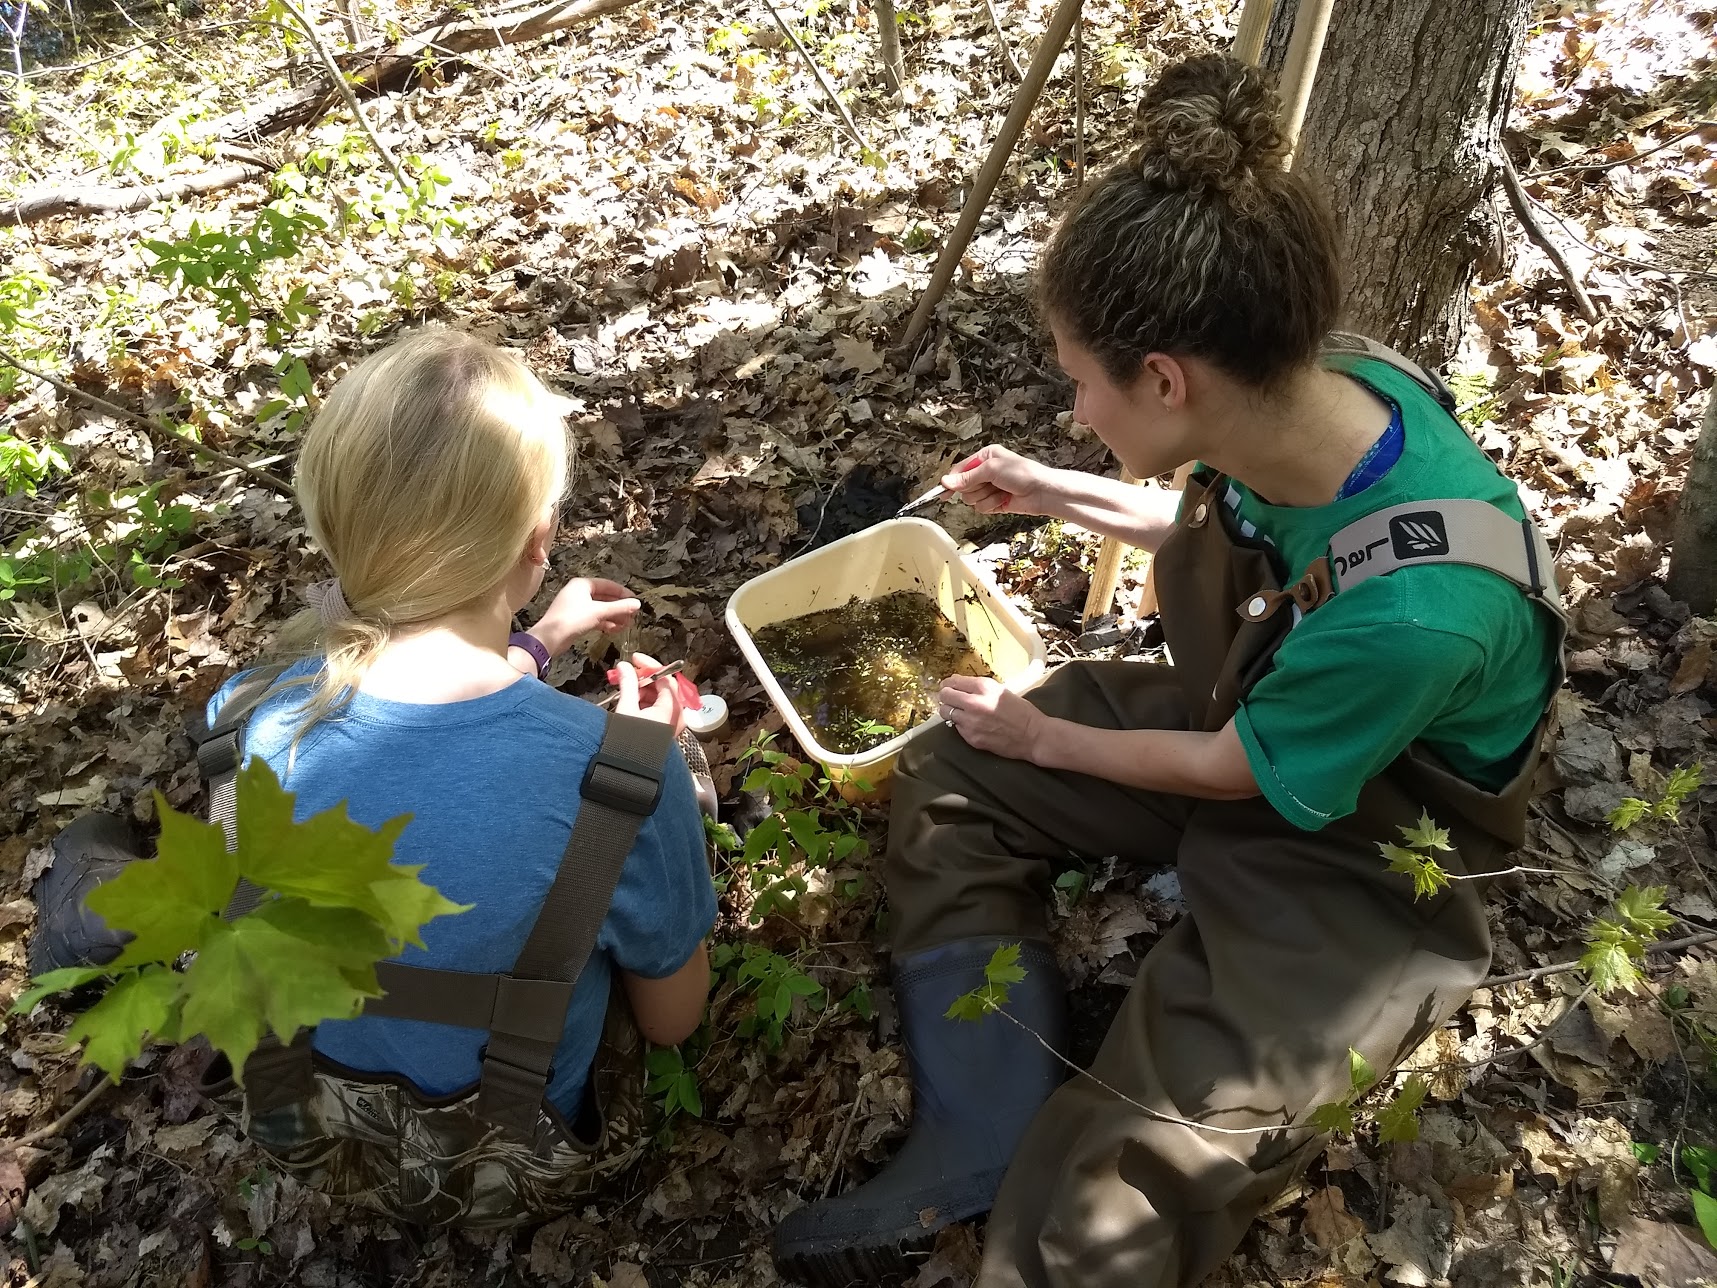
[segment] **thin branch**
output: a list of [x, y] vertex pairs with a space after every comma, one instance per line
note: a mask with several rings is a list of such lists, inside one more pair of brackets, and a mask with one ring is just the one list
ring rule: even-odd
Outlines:
[[47, 1125], [14, 1140], [11, 1144], [14, 1148], [30, 1146], [57, 1136], [86, 1112], [112, 1087], [113, 1083], [104, 1077], [69, 1109], [59, 1117]]
[[1529, 202], [1556, 220], [1570, 239], [1587, 251], [1623, 265], [1664, 276], [1676, 290], [1679, 299], [1679, 288], [1675, 286], [1674, 277], [1684, 277], [1709, 281], [1717, 281], [1717, 273], [1698, 270], [1667, 268], [1657, 264], [1633, 259], [1587, 242], [1570, 228], [1566, 219], [1547, 205], [1528, 196]]
[[839, 1138], [822, 1194], [822, 1198], [827, 1199], [830, 1195], [843, 1163], [850, 1134], [860, 1108], [865, 1098], [862, 1085], [854, 1098], [851, 1110], [848, 1115]]
[[1023, 73], [1016, 60], [992, 0], [983, 0], [984, 7], [997, 38], [1001, 54], [1015, 82], [1023, 80]]
[[1152, 1108], [1131, 1098], [1086, 1069], [1076, 1064], [1054, 1048], [1035, 1030], [999, 1007], [992, 1007], [992, 1013], [999, 1014], [1032, 1036], [1042, 1047], [1076, 1074], [1089, 1079], [1106, 1091], [1139, 1111], [1150, 1119], [1195, 1130], [1234, 1136], [1245, 1136], [1307, 1129], [1285, 1123], [1253, 1128], [1230, 1128], [1201, 1123]]
[[1644, 157], [1667, 148], [1684, 139], [1703, 130], [1717, 127], [1717, 121], [1704, 120], [1699, 122], [1663, 141], [1628, 157], [1597, 162], [1578, 162], [1531, 172], [1521, 178], [1525, 180], [1534, 180], [1546, 176], [1576, 171], [1600, 171], [1627, 165]]
[[372, 145], [387, 165], [402, 194], [409, 196], [412, 190], [398, 162], [362, 111], [352, 87], [311, 23], [293, 0], [279, 0], [283, 7], [294, 19], [308, 38], [332, 80], [335, 87]]
[[[1580, 963], [1573, 960], [1494, 977], [1483, 979], [1478, 986], [1487, 989], [1509, 984], [1530, 981], [1577, 969]], [[1707, 931], [1677, 939], [1650, 944], [1644, 949], [1648, 954], [1674, 951], [1707, 943], [1717, 941], [1717, 931]]]
[[1447, 1062], [1426, 1066], [1398, 1069], [1397, 1072], [1416, 1073], [1436, 1073], [1446, 1071], [1478, 1070], [1532, 1050], [1550, 1038], [1560, 1027], [1594, 992], [1595, 986], [1589, 983], [1567, 1009], [1548, 1025], [1531, 1041], [1522, 1046], [1510, 1048], [1475, 1061]]
[[1025, 356], [1025, 350], [1011, 350], [984, 335], [950, 320], [947, 324], [950, 330], [976, 343], [999, 358], [1021, 365], [1038, 376], [1044, 383], [1052, 385], [1065, 382], [1065, 378], [1051, 374]]
[[20, 371], [100, 410], [138, 425], [146, 430], [157, 445], [163, 445], [169, 440], [180, 448], [204, 455], [224, 465], [242, 472], [287, 497], [292, 498], [297, 495], [291, 485], [272, 474], [226, 453], [173, 431], [151, 417], [84, 391], [53, 376], [27, 365], [5, 350], [0, 348], [0, 360]]
[[763, 0], [777, 26], [800, 54], [826, 96], [835, 107], [852, 139], [863, 149], [870, 150], [869, 145], [847, 108], [825, 78], [820, 67], [779, 12], [772, 0]]
[[90, 214], [120, 213], [141, 210], [162, 201], [223, 190], [269, 175], [270, 168], [245, 162], [223, 166], [157, 184], [131, 187], [83, 186], [57, 188], [25, 193], [15, 201], [0, 206], [0, 227], [19, 226], [52, 218]]
[[1498, 148], [1497, 161], [1509, 204], [1528, 237], [1546, 253], [1569, 289], [1581, 314], [1587, 322], [1595, 324], [1599, 319], [1599, 314], [1583, 285], [1563, 254], [1533, 214], [1520, 180], [1505, 150]]
[[1075, 161], [1078, 185], [1082, 187], [1086, 179], [1086, 67], [1083, 12], [1082, 7], [1074, 31], [1075, 58], [1076, 132]]
[[0, 73], [24, 80], [40, 79], [82, 71], [108, 62], [115, 61], [158, 44], [172, 44], [207, 33], [235, 27], [249, 27], [255, 25], [254, 20], [238, 20], [217, 22], [197, 27], [187, 32], [178, 32], [146, 39], [116, 51], [79, 63], [38, 68], [19, 74], [0, 69]]

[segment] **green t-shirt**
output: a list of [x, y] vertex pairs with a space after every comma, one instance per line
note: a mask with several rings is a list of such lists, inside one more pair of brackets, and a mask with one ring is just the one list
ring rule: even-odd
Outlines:
[[[1461, 564], [1413, 565], [1358, 583], [1299, 620], [1277, 652], [1273, 668], [1245, 697], [1235, 721], [1260, 791], [1286, 819], [1310, 831], [1353, 812], [1360, 790], [1414, 740], [1423, 740], [1460, 775], [1489, 790], [1507, 783], [1544, 708], [1554, 676], [1554, 623], [1516, 585], [1494, 572]], [[1434, 399], [1410, 378], [1379, 361], [1342, 355], [1326, 359], [1399, 408], [1406, 435], [1401, 457], [1379, 481], [1347, 498], [1319, 508], [1270, 506], [1237, 480], [1228, 482], [1225, 501], [1243, 533], [1271, 544], [1284, 586], [1298, 580], [1341, 528], [1375, 511], [1409, 501], [1460, 498], [1485, 499], [1516, 519], [1525, 517], [1518, 491]]]

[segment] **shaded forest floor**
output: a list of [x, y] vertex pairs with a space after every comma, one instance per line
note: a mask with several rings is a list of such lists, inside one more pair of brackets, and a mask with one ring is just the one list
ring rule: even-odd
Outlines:
[[[748, 576], [887, 515], [962, 453], [994, 438], [1062, 466], [1110, 469], [1103, 446], [1078, 425], [1028, 303], [1028, 269], [1074, 181], [1072, 58], [1063, 59], [923, 351], [897, 364], [887, 359], [1013, 88], [981, 5], [940, 3], [907, 15], [907, 106], [881, 95], [870, 12], [843, 4], [793, 16], [868, 137], [853, 145], [762, 7], [722, 13], [673, 2], [626, 11], [553, 40], [474, 53], [363, 109], [413, 173], [440, 172], [430, 202], [388, 201], [380, 162], [341, 108], [310, 129], [259, 145], [295, 223], [296, 247], [259, 263], [251, 318], [151, 268], [146, 241], [252, 228], [271, 192], [263, 181], [129, 215], [60, 219], [0, 233], [0, 348], [124, 409], [169, 415], [227, 453], [287, 474], [299, 421], [349, 362], [416, 322], [455, 324], [518, 347], [576, 405], [580, 462], [554, 570], [621, 579], [648, 605], [633, 634], [562, 660], [553, 681], [592, 694], [615, 645], [679, 659], [735, 713], [710, 755], [731, 811], [744, 748], [779, 726], [720, 623], [725, 597]], [[1576, 627], [1571, 677], [1523, 862], [1492, 899], [1498, 977], [1576, 958], [1589, 924], [1626, 884], [1664, 886], [1679, 938], [1717, 925], [1707, 787], [1671, 822], [1613, 832], [1605, 817], [1626, 795], [1657, 799], [1669, 771], [1711, 758], [1717, 631], [1662, 590], [1669, 524], [1717, 361], [1717, 89], [1711, 0], [1543, 6], [1529, 39], [1507, 144], [1529, 192], [1603, 314], [1588, 325], [1547, 259], [1512, 226], [1482, 282], [1454, 381], [1474, 436], [1519, 480], [1556, 548]], [[0, 1224], [8, 1285], [767, 1285], [767, 1232], [783, 1212], [873, 1170], [902, 1133], [911, 1102], [873, 942], [879, 908], [867, 858], [813, 878], [794, 908], [750, 925], [749, 873], [730, 865], [720, 938], [768, 946], [819, 985], [781, 1024], [738, 1036], [758, 998], [727, 974], [703, 1038], [688, 1046], [703, 1114], [675, 1113], [638, 1174], [578, 1214], [521, 1235], [422, 1234], [338, 1207], [278, 1176], [194, 1095], [195, 1052], [155, 1051], [62, 1131], [19, 1145], [74, 1104], [92, 1079], [57, 1047], [67, 1019], [51, 1005], [6, 1021], [0, 1120]], [[1342, 1141], [1255, 1226], [1218, 1283], [1538, 1285], [1693, 1282], [1717, 1269], [1692, 1220], [1700, 1148], [1716, 1148], [1717, 951], [1698, 946], [1651, 958], [1648, 986], [1601, 1001], [1565, 972], [1488, 987], [1412, 1064], [1487, 1060], [1557, 1028], [1526, 1053], [1435, 1076], [1417, 1142]], [[22, 991], [33, 881], [55, 830], [85, 808], [153, 818], [153, 790], [183, 808], [199, 798], [187, 730], [218, 683], [265, 648], [324, 569], [288, 499], [82, 398], [0, 368], [0, 429], [20, 443], [64, 448], [0, 514], [0, 905], [0, 1003]], [[71, 182], [148, 183], [219, 163], [209, 123], [280, 85], [282, 43], [213, 9], [193, 22], [143, 13], [101, 48], [160, 31], [171, 43], [11, 89], [0, 199]], [[1173, 878], [1105, 860], [1059, 884], [1057, 934], [1089, 1056], [1141, 957], [1178, 913]], [[1087, 9], [1092, 163], [1123, 157], [1132, 96], [1156, 66], [1228, 40], [1232, 15], [1205, 0], [1097, 0]], [[1077, 636], [1094, 541], [1064, 525], [990, 524], [949, 506], [938, 514], [1041, 625], [1055, 657], [1140, 655], [1144, 630], [1101, 643]], [[920, 1288], [969, 1283], [977, 1236], [955, 1229], [911, 1281]], [[999, 5], [1017, 47], [1042, 33], [1048, 3]], [[1136, 603], [1144, 565], [1132, 561], [1120, 602]], [[46, 53], [61, 64], [93, 56], [89, 42]], [[882, 816], [850, 822], [880, 844]]]

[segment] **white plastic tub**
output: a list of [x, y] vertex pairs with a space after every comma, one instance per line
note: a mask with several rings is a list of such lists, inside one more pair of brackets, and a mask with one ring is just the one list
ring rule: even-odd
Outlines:
[[920, 518], [889, 520], [789, 562], [746, 582], [733, 593], [726, 608], [726, 622], [746, 659], [805, 753], [819, 761], [848, 795], [886, 796], [887, 779], [902, 747], [941, 721], [937, 716], [865, 752], [847, 755], [826, 749], [792, 703], [757, 649], [753, 633], [776, 622], [852, 602], [879, 598], [898, 591], [915, 590], [932, 597], [1004, 685], [1015, 692], [1026, 690], [1042, 678], [1046, 662], [1045, 645], [1031, 622], [1000, 591], [986, 574], [965, 559], [950, 536], [940, 526]]

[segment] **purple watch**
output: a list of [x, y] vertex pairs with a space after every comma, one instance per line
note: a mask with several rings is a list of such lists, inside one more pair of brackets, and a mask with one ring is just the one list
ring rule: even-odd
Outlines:
[[525, 632], [514, 632], [509, 637], [508, 646], [519, 648], [531, 655], [536, 664], [538, 678], [545, 681], [550, 667], [551, 656], [546, 646], [534, 636]]

